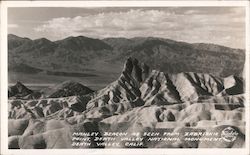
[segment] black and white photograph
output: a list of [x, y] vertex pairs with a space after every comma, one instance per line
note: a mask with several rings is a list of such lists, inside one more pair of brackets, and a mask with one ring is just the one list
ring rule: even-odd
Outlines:
[[0, 103], [7, 105], [7, 143], [9, 150], [26, 149], [72, 149], [76, 150], [87, 149], [170, 149], [231, 148], [246, 149], [247, 130], [246, 123], [249, 118], [246, 107], [249, 103], [246, 98], [246, 82], [248, 75], [246, 64], [247, 36], [246, 18], [247, 10], [245, 6], [111, 6], [96, 6], [86, 7], [77, 5], [73, 7], [69, 6], [59, 7], [7, 7], [7, 55], [7, 78], [6, 85], [7, 103]]

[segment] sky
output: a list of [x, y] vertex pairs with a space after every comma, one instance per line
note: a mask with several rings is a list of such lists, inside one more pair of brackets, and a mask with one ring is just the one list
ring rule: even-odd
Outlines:
[[27, 37], [33, 39], [41, 38], [44, 37], [53, 41], [63, 39], [70, 36], [84, 36], [101, 39], [109, 37], [123, 37], [127, 38], [140, 37], [158, 37], [165, 38], [192, 43], [212, 43], [230, 47], [245, 49], [245, 11], [244, 7], [165, 7], [149, 8], [129, 7], [117, 8], [119, 7], [108, 8], [110, 7], [102, 8], [86, 8], [51, 8], [47, 7], [35, 8], [30, 7], [28, 8], [8, 8], [8, 33], [17, 35], [21, 37]]

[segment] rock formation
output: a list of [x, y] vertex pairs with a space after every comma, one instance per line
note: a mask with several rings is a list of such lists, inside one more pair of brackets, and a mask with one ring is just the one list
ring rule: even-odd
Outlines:
[[[62, 148], [169, 148], [208, 148], [212, 147], [221, 148], [242, 148], [245, 144], [245, 103], [243, 86], [244, 84], [244, 79], [235, 75], [224, 78], [214, 76], [210, 74], [187, 72], [173, 74], [152, 70], [146, 65], [133, 58], [129, 58], [126, 62], [119, 78], [104, 88], [94, 92], [90, 89], [78, 83], [72, 82], [65, 82], [57, 86], [42, 90], [46, 94], [43, 98], [35, 99], [22, 98], [33, 92], [20, 83], [18, 83], [9, 89], [9, 141], [9, 148], [34, 149], [43, 149], [47, 148], [51, 149]], [[192, 141], [185, 140], [185, 136], [186, 132], [218, 132], [218, 135], [213, 138], [220, 138], [225, 129], [234, 131], [238, 133], [236, 139], [228, 142], [224, 141], [220, 141], [215, 143], [200, 140]], [[122, 137], [117, 137], [113, 142], [119, 143], [119, 145], [111, 146], [104, 146], [99, 143], [110, 142], [106, 139], [112, 137], [104, 133], [111, 132], [139, 133], [136, 138], [142, 140], [139, 146], [128, 145], [129, 139], [135, 138], [135, 135], [128, 135], [126, 140], [121, 140]], [[82, 146], [72, 146], [72, 140], [76, 132], [83, 132], [96, 133], [96, 136], [92, 135], [85, 135], [84, 138], [88, 138], [91, 144]], [[179, 133], [178, 138], [171, 141], [162, 140], [152, 142], [152, 138], [163, 138], [165, 137], [150, 136], [150, 132], [157, 132], [162, 135], [167, 132], [170, 134]], [[208, 138], [207, 135], [200, 134], [193, 137], [200, 139]], [[19, 99], [11, 98], [13, 95], [19, 96]]]

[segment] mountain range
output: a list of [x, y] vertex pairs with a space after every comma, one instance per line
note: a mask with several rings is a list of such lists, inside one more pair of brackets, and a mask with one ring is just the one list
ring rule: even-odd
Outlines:
[[110, 76], [106, 79], [113, 79], [104, 84], [106, 84], [114, 80], [118, 77], [124, 61], [130, 57], [132, 58], [136, 58], [142, 62], [150, 65], [151, 67], [163, 72], [172, 73], [188, 72], [205, 73], [212, 74], [217, 76], [224, 77], [231, 75], [240, 75], [242, 72], [245, 60], [245, 52], [241, 49], [234, 49], [214, 44], [196, 43], [193, 44], [161, 38], [148, 37], [122, 38], [115, 38], [95, 39], [82, 36], [70, 37], [56, 41], [51, 41], [45, 38], [33, 40], [26, 38], [19, 37], [10, 33], [8, 36], [8, 49], [9, 71], [29, 74], [30, 73], [43, 73], [51, 75], [72, 76], [77, 76], [82, 77], [89, 76], [101, 76], [106, 73]]

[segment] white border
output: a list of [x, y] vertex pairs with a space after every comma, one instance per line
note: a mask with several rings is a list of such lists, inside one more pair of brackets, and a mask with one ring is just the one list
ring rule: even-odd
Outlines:
[[[205, 155], [214, 153], [224, 155], [224, 154], [241, 155], [249, 155], [249, 100], [250, 102], [249, 93], [250, 89], [249, 88], [250, 85], [249, 80], [249, 59], [250, 49], [249, 51], [250, 44], [249, 33], [250, 35], [249, 26], [249, 1], [201, 1], [203, 2], [195, 1], [73, 1], [75, 2], [69, 1], [1, 1], [1, 50], [0, 54], [1, 70], [0, 92], [1, 106], [1, 155], [20, 154], [28, 155], [39, 154], [59, 154], [63, 155], [74, 154], [94, 154], [92, 155], [101, 154], [105, 155], [118, 154], [124, 155], [127, 154], [141, 154], [145, 155], [150, 154], [164, 154], [195, 155], [200, 154]], [[246, 148], [234, 149], [221, 149], [211, 148], [207, 149], [203, 148], [195, 149], [154, 149], [57, 149], [35, 150], [18, 150], [8, 149], [8, 137], [7, 133], [8, 129], [7, 123], [8, 117], [7, 106], [8, 102], [7, 95], [8, 83], [7, 58], [7, 8], [10, 7], [170, 7], [179, 6], [184, 7], [197, 6], [240, 6], [245, 7], [246, 11], [246, 66], [245, 66], [246, 84]]]

